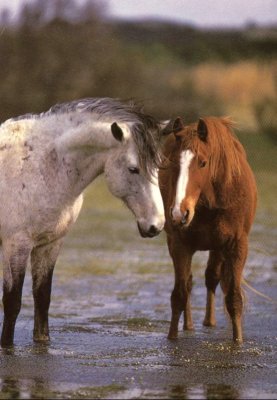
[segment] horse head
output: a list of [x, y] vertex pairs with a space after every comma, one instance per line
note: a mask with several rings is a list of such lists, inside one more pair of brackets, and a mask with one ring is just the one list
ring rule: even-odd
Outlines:
[[203, 119], [200, 119], [198, 123], [185, 127], [181, 119], [177, 117], [170, 129], [166, 127], [166, 135], [171, 130], [171, 134], [169, 139], [168, 154], [165, 155], [168, 159], [167, 165], [168, 173], [167, 175], [171, 181], [169, 187], [171, 192], [169, 195], [171, 203], [168, 208], [170, 217], [173, 224], [188, 227], [192, 221], [195, 213], [196, 206], [202, 192], [209, 188], [209, 155], [207, 143], [208, 137], [208, 132], [207, 127]]
[[160, 233], [164, 226], [165, 221], [163, 204], [158, 182], [158, 167], [151, 166], [150, 176], [148, 176], [146, 166], [142, 164], [138, 147], [127, 124], [122, 124], [119, 126], [116, 122], [111, 125], [111, 132], [119, 145], [112, 149], [105, 165], [105, 175], [108, 187], [112, 194], [122, 200], [133, 213], [137, 221], [139, 231], [142, 237], [153, 237]]

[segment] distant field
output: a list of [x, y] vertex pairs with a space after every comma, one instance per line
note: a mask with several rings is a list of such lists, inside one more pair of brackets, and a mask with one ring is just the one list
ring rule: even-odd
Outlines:
[[245, 129], [257, 130], [257, 122], [254, 110], [256, 105], [261, 103], [266, 100], [276, 98], [277, 70], [277, 63], [264, 64], [251, 61], [243, 62], [243, 61], [228, 65], [207, 63], [196, 66], [191, 69], [192, 78], [197, 92], [201, 95], [210, 95], [210, 98], [221, 104], [226, 115], [230, 115], [235, 120]]

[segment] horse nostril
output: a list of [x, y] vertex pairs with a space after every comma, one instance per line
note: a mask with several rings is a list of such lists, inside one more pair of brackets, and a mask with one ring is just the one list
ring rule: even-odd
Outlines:
[[182, 224], [186, 224], [189, 216], [189, 210], [186, 210], [183, 215], [182, 218], [181, 222]]
[[158, 228], [156, 226], [152, 225], [151, 225], [150, 229], [148, 231], [148, 235], [151, 237], [157, 235], [159, 232]]

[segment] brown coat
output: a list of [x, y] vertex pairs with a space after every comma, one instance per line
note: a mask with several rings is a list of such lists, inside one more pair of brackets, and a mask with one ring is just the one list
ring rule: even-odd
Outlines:
[[[215, 289], [219, 282], [225, 295], [226, 306], [233, 324], [233, 337], [235, 341], [242, 341], [241, 320], [242, 308], [241, 281], [243, 268], [247, 257], [248, 241], [248, 235], [254, 218], [256, 206], [256, 183], [251, 169], [247, 161], [245, 152], [242, 146], [231, 130], [232, 126], [229, 120], [225, 118], [208, 117], [200, 120], [197, 124], [184, 127], [180, 119], [176, 120], [171, 134], [167, 138], [164, 148], [165, 162], [159, 173], [159, 182], [165, 208], [166, 221], [165, 228], [167, 237], [169, 252], [173, 260], [175, 271], [175, 286], [171, 295], [172, 317], [169, 338], [177, 338], [178, 324], [181, 313], [184, 312], [184, 329], [192, 329], [193, 325], [190, 311], [191, 271], [191, 260], [194, 253], [198, 250], [210, 250], [206, 274], [207, 298], [207, 306], [204, 324], [210, 326], [215, 325], [214, 304]], [[188, 150], [194, 154], [189, 166], [185, 197], [181, 201], [177, 218], [171, 214], [175, 203], [176, 188], [180, 170], [180, 161], [181, 153]]]

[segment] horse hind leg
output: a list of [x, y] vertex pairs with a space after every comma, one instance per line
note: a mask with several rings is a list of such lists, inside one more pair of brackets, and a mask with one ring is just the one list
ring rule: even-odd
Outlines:
[[3, 300], [4, 316], [1, 339], [1, 347], [8, 347], [13, 345], [16, 320], [20, 311], [21, 307], [22, 290], [24, 281], [25, 273], [32, 245], [26, 238], [26, 240], [19, 235], [8, 240], [3, 240], [2, 246], [3, 250]]
[[234, 341], [239, 343], [243, 341], [241, 321], [242, 320], [243, 304], [243, 300], [241, 284], [243, 268], [247, 257], [248, 247], [247, 237], [244, 237], [233, 243], [232, 248], [226, 249], [225, 260], [222, 267], [221, 282], [221, 286], [225, 295], [225, 301], [226, 307], [232, 322], [233, 338]]
[[51, 298], [52, 279], [54, 268], [59, 252], [61, 245], [61, 241], [56, 241], [50, 244], [34, 248], [31, 254], [31, 264], [33, 284], [34, 312], [34, 322], [33, 339], [37, 342], [45, 342], [50, 340], [49, 333], [48, 315]]
[[206, 309], [205, 318], [204, 316], [203, 325], [205, 326], [212, 327], [216, 326], [215, 307], [215, 292], [219, 282], [220, 282], [220, 278], [221, 268], [223, 260], [221, 253], [214, 251], [210, 251], [207, 267], [205, 273], [205, 282], [207, 290]]

